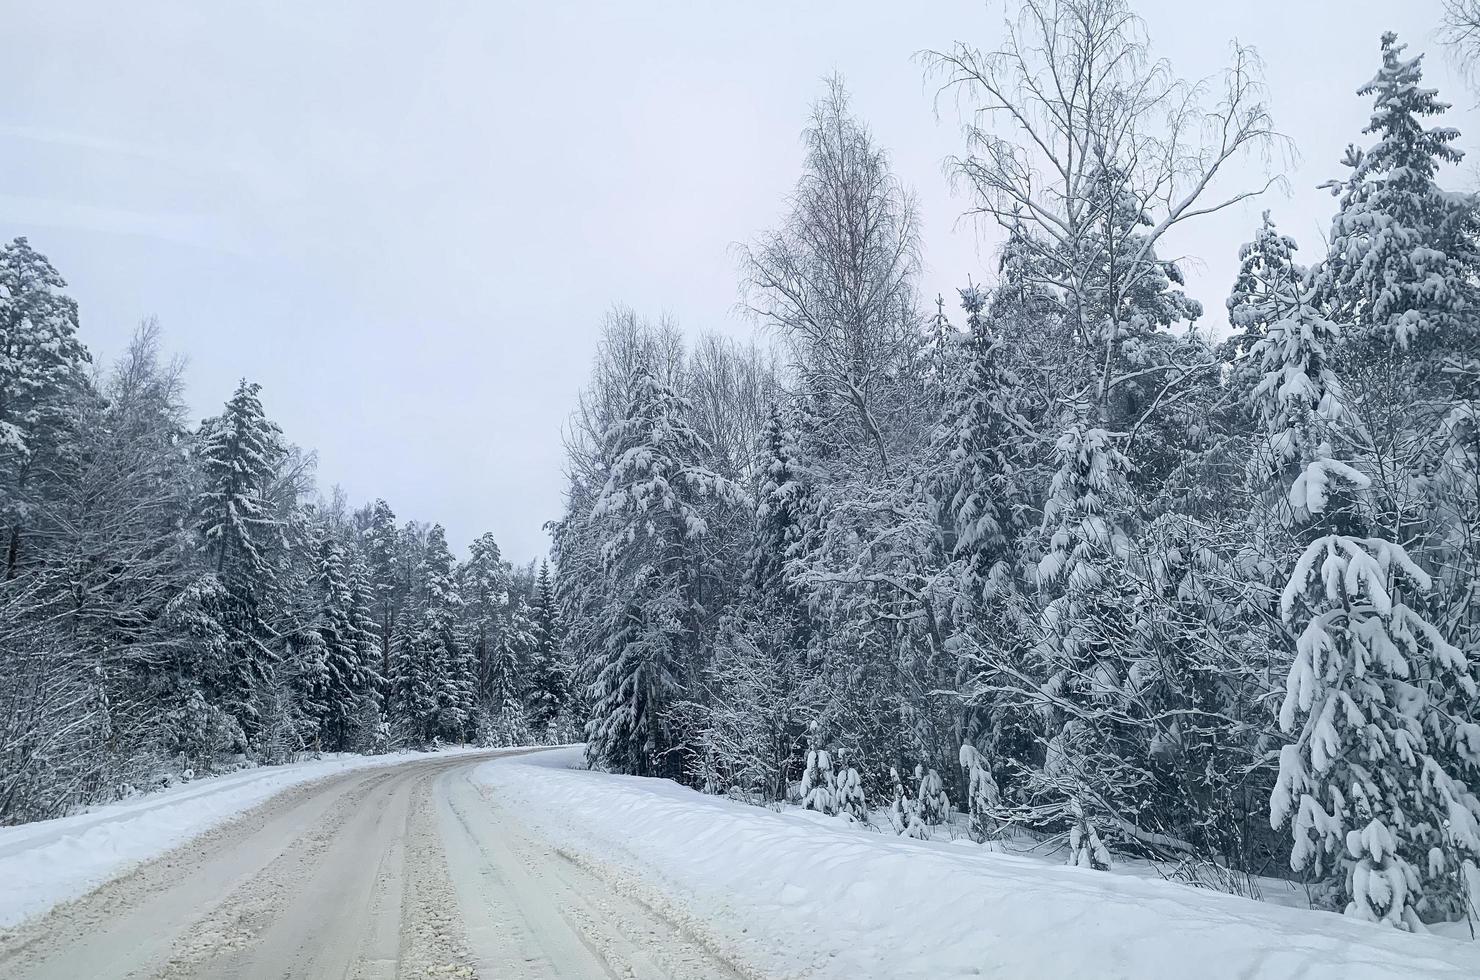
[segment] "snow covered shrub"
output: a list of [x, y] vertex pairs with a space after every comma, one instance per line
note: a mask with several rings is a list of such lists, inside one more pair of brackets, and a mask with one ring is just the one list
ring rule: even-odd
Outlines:
[[918, 764], [915, 770], [918, 786], [919, 815], [922, 822], [929, 826], [938, 826], [948, 822], [951, 814], [951, 805], [938, 772], [934, 768], [926, 769]]
[[867, 803], [860, 774], [854, 766], [846, 766], [837, 779], [836, 797], [839, 814], [852, 822], [863, 824], [869, 823]]
[[920, 801], [913, 796], [895, 768], [891, 766], [890, 775], [895, 790], [890, 812], [891, 822], [898, 834], [918, 839], [930, 839], [929, 826], [922, 818]]
[[973, 746], [968, 743], [962, 745], [959, 754], [959, 760], [968, 782], [967, 794], [970, 832], [973, 839], [979, 842], [985, 841], [995, 830], [995, 821], [993, 814], [1000, 803], [1000, 793], [985, 756]]
[[1069, 865], [1100, 870], [1109, 870], [1112, 866], [1112, 861], [1108, 850], [1102, 842], [1092, 822], [1086, 818], [1083, 809], [1078, 800], [1073, 800], [1070, 805], [1072, 818], [1069, 833]]
[[481, 716], [477, 739], [480, 745], [499, 747], [509, 747], [532, 744], [534, 740], [528, 713], [523, 706], [512, 700], [502, 705], [500, 710]]
[[810, 809], [834, 816], [838, 811], [837, 789], [830, 753], [826, 750], [810, 749], [808, 753], [806, 766], [801, 783], [802, 806], [806, 809]]

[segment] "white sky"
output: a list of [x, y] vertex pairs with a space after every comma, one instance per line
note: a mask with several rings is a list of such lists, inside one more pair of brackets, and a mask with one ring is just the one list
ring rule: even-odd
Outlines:
[[[489, 529], [514, 561], [544, 553], [543, 522], [561, 513], [561, 427], [587, 374], [602, 314], [615, 302], [676, 317], [688, 331], [750, 332], [738, 314], [733, 244], [774, 223], [802, 162], [798, 136], [826, 72], [844, 73], [858, 109], [921, 200], [930, 294], [988, 277], [991, 245], [955, 219], [970, 203], [950, 194], [940, 163], [962, 147], [954, 114], [937, 119], [914, 53], [964, 38], [985, 48], [1001, 36], [1002, 1], [781, 3], [360, 2], [259, 4], [95, 2], [9, 4], [0, 49], [9, 91], [0, 106], [0, 236], [25, 235], [58, 266], [82, 306], [83, 338], [99, 358], [112, 359], [142, 316], [158, 315], [171, 349], [188, 355], [193, 414], [214, 414], [241, 375], [263, 383], [264, 406], [295, 443], [319, 450], [321, 486], [342, 485], [356, 503], [383, 495], [401, 517], [442, 521], [456, 546]], [[1292, 191], [1217, 217], [1175, 243], [1194, 258], [1188, 291], [1219, 317], [1237, 256], [1266, 205], [1312, 260], [1334, 206], [1317, 184], [1339, 174], [1342, 147], [1360, 136], [1369, 108], [1353, 91], [1378, 68], [1378, 34], [1388, 28], [1428, 54], [1426, 80], [1457, 106], [1447, 120], [1470, 136], [1474, 103], [1433, 40], [1441, 3], [1358, 0], [1139, 1], [1157, 51], [1189, 78], [1218, 72], [1236, 35], [1266, 59], [1276, 122], [1302, 153], [1289, 175]], [[1469, 167], [1450, 182], [1476, 183]]]

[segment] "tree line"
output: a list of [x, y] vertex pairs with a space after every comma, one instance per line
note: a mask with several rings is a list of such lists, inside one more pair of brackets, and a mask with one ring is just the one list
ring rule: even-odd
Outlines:
[[115, 365], [100, 371], [78, 338], [79, 314], [57, 270], [23, 237], [0, 248], [0, 540], [5, 543], [0, 595], [0, 825], [59, 815], [77, 805], [111, 800], [171, 779], [247, 763], [276, 763], [313, 751], [378, 752], [450, 742], [516, 744], [569, 739], [575, 728], [551, 573], [545, 565], [511, 568], [490, 534], [472, 541], [466, 560], [455, 561], [441, 525], [398, 520], [384, 500], [353, 509], [337, 489], [326, 499], [315, 492], [313, 455], [290, 444], [264, 411], [259, 385], [243, 380], [218, 414], [192, 426], [186, 416], [180, 363], [163, 357], [158, 326], [145, 322]]
[[1316, 905], [1409, 930], [1473, 914], [1480, 883], [1480, 259], [1476, 196], [1439, 185], [1461, 154], [1418, 57], [1386, 33], [1372, 79], [1356, 90], [1372, 114], [1331, 183], [1337, 214], [1309, 264], [1269, 211], [1251, 232], [1226, 300], [1230, 330], [1210, 330], [1166, 249], [1169, 234], [1277, 186], [1279, 173], [1248, 178], [1286, 147], [1271, 118], [1257, 54], [1239, 46], [1223, 75], [1191, 85], [1153, 55], [1142, 24], [1122, 0], [1024, 0], [992, 51], [961, 44], [924, 56], [928, 75], [968, 122], [949, 172], [1002, 241], [989, 279], [959, 289], [959, 314], [920, 296], [922, 245], [914, 200], [836, 79], [811, 111], [803, 169], [779, 226], [740, 250], [745, 304], [775, 341], [774, 351], [706, 336], [691, 350], [673, 325], [614, 311], [569, 433], [566, 512], [552, 527], [557, 596], [592, 764], [764, 802], [787, 800], [863, 822], [885, 809], [895, 831], [926, 837], [958, 809], [976, 837], [1062, 843], [1071, 863], [1106, 869], [1118, 854], [1150, 857], [1191, 882], [1247, 893], [1267, 874], [1307, 881]]

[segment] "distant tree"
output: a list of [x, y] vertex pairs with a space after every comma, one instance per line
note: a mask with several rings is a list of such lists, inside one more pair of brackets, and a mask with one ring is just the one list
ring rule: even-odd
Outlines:
[[0, 515], [5, 537], [5, 579], [15, 578], [23, 561], [23, 542], [28, 516], [37, 511], [37, 494], [42, 493], [47, 457], [61, 451], [69, 418], [69, 402], [85, 388], [84, 366], [91, 358], [76, 337], [78, 318], [76, 302], [62, 291], [67, 285], [44, 255], [34, 251], [23, 236], [0, 248]]

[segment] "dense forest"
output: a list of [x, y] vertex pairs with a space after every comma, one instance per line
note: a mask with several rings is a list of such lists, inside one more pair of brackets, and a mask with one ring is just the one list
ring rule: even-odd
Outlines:
[[181, 364], [162, 355], [159, 329], [146, 322], [116, 364], [101, 370], [78, 339], [79, 312], [57, 270], [22, 237], [0, 249], [0, 539], [4, 542], [0, 618], [0, 824], [36, 819], [150, 788], [163, 780], [244, 764], [281, 762], [311, 751], [370, 752], [454, 742], [520, 744], [573, 737], [550, 570], [510, 567], [490, 534], [471, 542], [466, 560], [455, 561], [441, 525], [399, 521], [383, 499], [353, 510], [338, 491], [323, 500], [314, 491], [314, 456], [292, 445], [266, 414], [259, 386], [244, 379], [217, 415], [191, 426], [184, 409]]
[[[1328, 239], [1301, 248], [1278, 227], [1279, 194], [1244, 244], [1227, 296], [1191, 298], [1166, 244], [1181, 228], [1276, 188], [1282, 145], [1254, 51], [1238, 47], [1222, 76], [1188, 84], [1152, 55], [1142, 24], [1120, 0], [1027, 0], [990, 51], [963, 44], [923, 55], [927, 77], [968, 122], [950, 174], [1001, 244], [987, 273], [949, 302], [921, 296], [922, 241], [912, 197], [836, 79], [812, 109], [803, 170], [778, 225], [741, 249], [743, 300], [774, 349], [707, 337], [691, 348], [675, 326], [616, 310], [569, 432], [566, 514], [552, 527], [558, 602], [593, 766], [673, 779], [761, 804], [782, 800], [922, 838], [963, 812], [974, 836], [1062, 847], [1070, 863], [1104, 869], [1123, 856], [1151, 858], [1185, 881], [1250, 894], [1262, 875], [1308, 881], [1315, 905], [1412, 931], [1473, 912], [1480, 841], [1480, 222], [1475, 195], [1440, 184], [1464, 181], [1457, 131], [1442, 125], [1446, 104], [1423, 84], [1423, 59], [1390, 34], [1374, 39], [1371, 81], [1351, 80], [1372, 114], [1327, 187], [1336, 199]], [[1453, 4], [1455, 42], [1473, 42]]]
[[[0, 249], [0, 824], [44, 818], [197, 774], [327, 752], [581, 741], [594, 768], [671, 779], [761, 805], [790, 802], [890, 832], [929, 838], [959, 814], [974, 838], [1053, 848], [1087, 869], [1145, 857], [1183, 881], [1250, 895], [1268, 875], [1307, 882], [1314, 905], [1407, 930], [1475, 915], [1480, 873], [1480, 211], [1441, 97], [1423, 84], [1423, 59], [1390, 34], [1373, 40], [1371, 80], [1351, 80], [1372, 115], [1326, 187], [1335, 203], [1328, 235], [1302, 248], [1278, 226], [1280, 195], [1268, 194], [1225, 296], [1191, 298], [1170, 246], [1183, 229], [1278, 189], [1284, 147], [1253, 50], [1236, 46], [1222, 75], [1188, 83], [1153, 55], [1143, 24], [1122, 0], [1022, 0], [992, 48], [960, 44], [921, 55], [928, 83], [967, 120], [950, 172], [974, 220], [1000, 244], [952, 300], [921, 294], [924, 245], [913, 197], [835, 77], [811, 109], [801, 174], [776, 226], [738, 249], [743, 306], [760, 330], [751, 344], [614, 309], [566, 435], [568, 490], [547, 563], [513, 568], [486, 533], [457, 560], [442, 527], [317, 490], [315, 459], [269, 419], [270, 393], [244, 379], [214, 417], [188, 419], [182, 371], [149, 321], [113, 365], [94, 364], [61, 273], [23, 237]], [[1480, 4], [1449, 4], [1449, 39], [1461, 62], [1480, 52]]]

